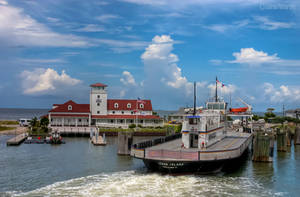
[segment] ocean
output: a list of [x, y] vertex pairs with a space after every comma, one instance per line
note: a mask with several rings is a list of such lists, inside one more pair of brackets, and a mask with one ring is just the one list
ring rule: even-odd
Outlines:
[[136, 197], [140, 196], [155, 197], [160, 196], [167, 197], [172, 196], [177, 197], [188, 196], [299, 196], [300, 190], [300, 146], [290, 148], [288, 152], [284, 153], [278, 153], [275, 151], [273, 163], [255, 163], [251, 161], [251, 156], [246, 157], [239, 167], [227, 171], [223, 171], [215, 174], [203, 175], [186, 174], [182, 175], [170, 175], [148, 172], [142, 161], [126, 156], [121, 156], [117, 155], [117, 137], [107, 137], [108, 142], [108, 146], [94, 146], [90, 143], [88, 138], [64, 138], [66, 144], [59, 145], [39, 144], [25, 144], [15, 147], [7, 147], [5, 143], [10, 136], [0, 136], [0, 196], [92, 196], [108, 196], [117, 197], [121, 196]]
[[35, 117], [39, 118], [39, 117], [44, 115], [48, 113], [49, 109], [30, 109], [12, 108], [0, 108], [0, 120], [18, 120], [21, 118], [31, 119]]

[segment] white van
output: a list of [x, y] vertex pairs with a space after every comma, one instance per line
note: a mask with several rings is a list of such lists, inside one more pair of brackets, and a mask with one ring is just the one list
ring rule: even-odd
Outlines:
[[31, 120], [29, 119], [19, 119], [19, 125], [24, 127], [29, 126]]

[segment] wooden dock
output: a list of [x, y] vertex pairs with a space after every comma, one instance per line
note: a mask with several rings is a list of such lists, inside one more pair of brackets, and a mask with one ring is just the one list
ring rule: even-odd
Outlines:
[[7, 146], [15, 146], [19, 145], [27, 138], [28, 134], [29, 133], [22, 133], [24, 134], [20, 134], [12, 138], [7, 141]]
[[94, 135], [91, 140], [92, 144], [96, 146], [105, 146], [106, 145], [106, 141], [104, 140], [102, 136], [98, 136], [98, 140]]

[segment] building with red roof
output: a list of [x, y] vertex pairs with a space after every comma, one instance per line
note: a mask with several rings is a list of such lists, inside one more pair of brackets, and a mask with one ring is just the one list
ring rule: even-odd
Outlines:
[[138, 100], [120, 99], [107, 99], [107, 85], [100, 83], [96, 83], [91, 85], [90, 84], [91, 89], [90, 94], [90, 104], [79, 104], [71, 100], [67, 101], [66, 103], [60, 104], [53, 104], [52, 108], [48, 114], [50, 122], [50, 127], [88, 127], [92, 126], [105, 127], [118, 127], [127, 128], [131, 124], [139, 124], [143, 126], [163, 126], [163, 120], [159, 116], [153, 115], [152, 111], [152, 107], [151, 100], [144, 100], [136, 99]]

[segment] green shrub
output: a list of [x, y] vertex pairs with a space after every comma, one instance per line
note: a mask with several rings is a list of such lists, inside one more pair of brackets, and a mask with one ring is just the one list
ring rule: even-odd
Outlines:
[[130, 128], [132, 129], [136, 127], [136, 125], [134, 124], [130, 124], [129, 127]]

